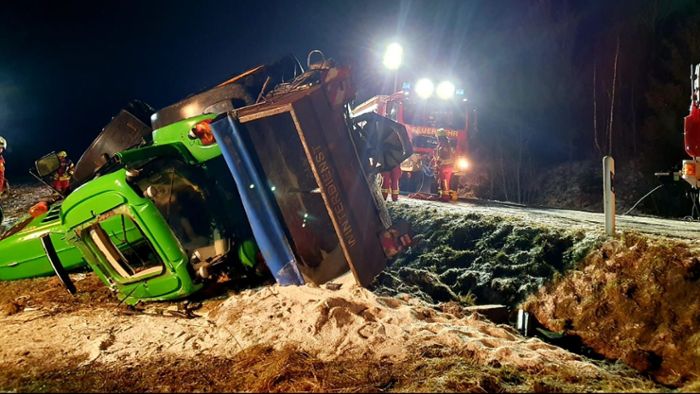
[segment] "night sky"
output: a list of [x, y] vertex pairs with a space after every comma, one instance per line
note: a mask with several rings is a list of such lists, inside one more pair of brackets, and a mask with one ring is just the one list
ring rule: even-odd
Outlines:
[[[500, 108], [517, 107], [519, 102], [495, 104], [517, 100], [501, 82], [505, 75], [543, 54], [539, 33], [557, 34], [557, 29], [574, 22], [580, 25], [570, 38], [582, 62], [592, 50], [587, 43], [600, 27], [610, 23], [610, 18], [624, 17], [626, 3], [554, 1], [550, 7], [573, 11], [543, 27], [523, 26], [522, 20], [532, 7], [540, 7], [541, 1], [285, 1], [139, 2], [99, 2], [37, 1], [3, 2], [0, 11], [0, 134], [7, 138], [11, 147], [6, 157], [10, 176], [22, 177], [34, 159], [49, 151], [66, 149], [75, 161], [105, 124], [131, 99], [140, 99], [158, 109], [219, 82], [250, 67], [275, 60], [290, 52], [305, 63], [307, 51], [318, 48], [340, 63], [352, 65], [359, 99], [386, 92], [394, 79], [381, 65], [381, 54], [386, 44], [395, 39], [405, 46], [406, 58], [400, 79], [412, 80], [421, 76], [451, 79], [466, 90], [466, 95], [480, 106], [485, 119], [499, 117]], [[529, 119], [517, 119], [518, 124], [527, 124]], [[552, 49], [545, 54], [556, 57]]]

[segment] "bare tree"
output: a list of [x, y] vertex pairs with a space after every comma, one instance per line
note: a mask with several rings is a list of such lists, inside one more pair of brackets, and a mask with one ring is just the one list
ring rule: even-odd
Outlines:
[[596, 89], [597, 81], [596, 74], [597, 68], [597, 64], [598, 63], [594, 62], [593, 77], [593, 120], [594, 142], [595, 146], [599, 154], [602, 156], [602, 149], [599, 142], [598, 138], [597, 117], [597, 96]]
[[608, 126], [608, 155], [612, 155], [613, 131], [614, 109], [615, 99], [615, 95], [617, 76], [617, 71], [618, 61], [620, 46], [620, 39], [618, 34], [614, 63], [613, 68], [613, 78], [611, 91], [610, 114], [610, 120]]
[[631, 114], [632, 136], [632, 144], [633, 154], [637, 155], [637, 138], [638, 130], [637, 125], [636, 108], [635, 101], [634, 86], [633, 84], [631, 94]]
[[516, 188], [517, 202], [522, 204], [522, 184], [521, 179], [522, 175], [523, 155], [523, 138], [522, 127], [518, 127], [518, 158], [517, 162], [516, 183]]
[[499, 147], [500, 165], [502, 184], [504, 196], [506, 201], [509, 201], [508, 194], [508, 190], [506, 174], [505, 167], [505, 157], [502, 144], [499, 143]]

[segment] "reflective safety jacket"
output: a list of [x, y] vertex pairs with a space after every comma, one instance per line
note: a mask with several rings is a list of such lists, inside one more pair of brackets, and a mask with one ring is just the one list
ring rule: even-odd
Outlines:
[[439, 143], [435, 150], [435, 161], [438, 166], [449, 166], [453, 164], [454, 158], [455, 153], [453, 147], [448, 144]]
[[57, 171], [55, 172], [54, 177], [55, 180], [64, 181], [69, 181], [73, 173], [74, 165], [70, 159], [62, 159], [59, 167]]

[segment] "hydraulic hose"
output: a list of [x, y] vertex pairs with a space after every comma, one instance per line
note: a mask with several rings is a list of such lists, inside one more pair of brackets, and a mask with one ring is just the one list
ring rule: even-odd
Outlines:
[[665, 184], [660, 184], [654, 188], [642, 197], [627, 211], [622, 215], [627, 215], [633, 210], [637, 207], [637, 205], [647, 197], [660, 188]]

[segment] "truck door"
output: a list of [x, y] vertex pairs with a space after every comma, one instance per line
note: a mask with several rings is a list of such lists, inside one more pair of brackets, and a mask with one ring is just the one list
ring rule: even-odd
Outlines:
[[[68, 241], [78, 247], [87, 262], [105, 284], [119, 293], [119, 298], [129, 304], [135, 303], [140, 299], [170, 299], [189, 292], [195, 287], [187, 271], [188, 259], [167, 223], [153, 203], [147, 199], [139, 196], [125, 183], [123, 172], [117, 172], [100, 178], [108, 183], [113, 178], [121, 181], [114, 184], [124, 185], [123, 189], [106, 192], [83, 200], [76, 204], [66, 199], [65, 219], [69, 226]], [[78, 190], [68, 198], [80, 198], [82, 193]]]

